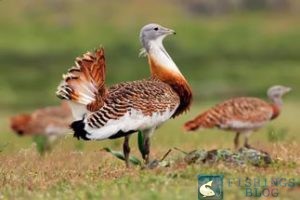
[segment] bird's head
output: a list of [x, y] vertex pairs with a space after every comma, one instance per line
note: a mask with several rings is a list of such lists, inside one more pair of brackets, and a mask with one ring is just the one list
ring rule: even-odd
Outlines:
[[289, 87], [278, 85], [274, 86], [273, 86], [268, 89], [267, 94], [270, 99], [272, 99], [272, 100], [281, 98], [283, 95], [291, 91], [291, 88]]
[[143, 27], [140, 32], [140, 40], [144, 48], [147, 50], [149, 49], [150, 42], [156, 42], [160, 44], [166, 36], [175, 34], [177, 33], [173, 30], [162, 26], [158, 24], [152, 23], [150, 24], [148, 24]]
[[22, 114], [20, 115], [11, 117], [10, 121], [10, 125], [11, 129], [17, 133], [18, 135], [22, 135], [27, 133], [26, 132], [28, 127], [28, 125], [31, 119], [31, 116], [27, 114]]

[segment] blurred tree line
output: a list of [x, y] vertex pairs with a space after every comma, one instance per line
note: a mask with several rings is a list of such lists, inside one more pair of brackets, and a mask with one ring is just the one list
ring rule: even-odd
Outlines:
[[[52, 104], [59, 101], [55, 96], [55, 91], [63, 73], [72, 65], [75, 57], [95, 48], [102, 44], [106, 48], [107, 68], [107, 80], [109, 85], [123, 81], [128, 81], [149, 77], [149, 70], [146, 58], [137, 58], [141, 46], [138, 38], [140, 29], [145, 23], [156, 22], [174, 29], [179, 33], [175, 36], [167, 38], [165, 42], [166, 48], [192, 86], [196, 102], [225, 99], [233, 96], [248, 95], [264, 97], [266, 90], [270, 85], [279, 84], [291, 86], [296, 92], [300, 87], [299, 81], [300, 73], [300, 19], [298, 10], [300, 3], [290, 0], [170, 0], [163, 1], [119, 0], [112, 1], [102, 0], [64, 0], [27, 0], [21, 1], [13, 0], [7, 1], [0, 1], [0, 86], [0, 109], [23, 109]], [[300, 93], [292, 92], [290, 98], [300, 98]]]
[[193, 14], [204, 15], [223, 15], [231, 12], [238, 11], [268, 10], [271, 11], [291, 11], [295, 9], [295, 5], [299, 6], [292, 0], [179, 0], [179, 2], [185, 6], [188, 12]]

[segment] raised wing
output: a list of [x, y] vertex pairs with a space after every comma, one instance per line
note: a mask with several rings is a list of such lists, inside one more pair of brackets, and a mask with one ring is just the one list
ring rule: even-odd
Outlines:
[[104, 50], [105, 49], [101, 48], [94, 51], [94, 53], [88, 52], [83, 55], [83, 57], [77, 57], [75, 62], [75, 66], [71, 67], [68, 71], [68, 73], [63, 75], [63, 80], [58, 87], [56, 94], [59, 98], [72, 101], [73, 102], [81, 104], [86, 105], [87, 110], [91, 111], [95, 111], [102, 107], [106, 96], [105, 77], [105, 63]]

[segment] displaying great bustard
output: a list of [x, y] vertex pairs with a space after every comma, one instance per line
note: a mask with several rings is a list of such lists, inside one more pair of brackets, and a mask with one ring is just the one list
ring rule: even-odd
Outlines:
[[112, 139], [120, 137], [125, 137], [123, 145], [123, 150], [127, 167], [130, 152], [129, 141], [130, 134], [138, 131], [142, 131], [144, 136], [144, 146], [145, 150], [142, 156], [146, 163], [149, 163], [150, 143], [150, 136], [158, 126], [172, 117], [176, 117], [188, 109], [190, 105], [192, 97], [192, 92], [186, 80], [165, 49], [162, 43], [164, 38], [169, 35], [175, 34], [175, 31], [156, 24], [148, 24], [141, 29], [140, 35], [140, 39], [149, 62], [151, 73], [151, 77], [147, 79], [117, 84], [110, 87], [105, 87], [105, 61], [103, 48], [97, 50], [93, 53], [88, 52], [81, 57], [76, 59], [75, 66], [70, 69], [67, 74], [63, 76], [63, 80], [59, 86], [56, 94], [60, 99], [69, 100], [75, 120], [71, 125], [75, 138], [87, 140], [95, 140]]
[[272, 120], [278, 117], [280, 113], [282, 105], [282, 96], [291, 90], [289, 87], [279, 86], [274, 86], [268, 89], [267, 94], [271, 102], [267, 102], [258, 98], [250, 97], [244, 97], [234, 98], [221, 103], [210, 109], [201, 114], [192, 120], [185, 123], [184, 128], [188, 131], [194, 131], [198, 129], [203, 129], [218, 128], [223, 130], [232, 131], [236, 132], [236, 136], [234, 140], [235, 148], [239, 147], [238, 146], [240, 134], [245, 134], [245, 140], [244, 147], [250, 148], [248, 141], [248, 137], [252, 132], [257, 130], [262, 127], [267, 123]]

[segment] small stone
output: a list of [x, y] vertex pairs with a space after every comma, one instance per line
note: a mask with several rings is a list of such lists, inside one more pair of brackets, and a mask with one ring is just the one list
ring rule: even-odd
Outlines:
[[189, 153], [185, 156], [184, 160], [187, 164], [198, 163], [203, 162], [206, 158], [208, 154], [207, 155], [207, 151], [203, 150], [195, 150]]

